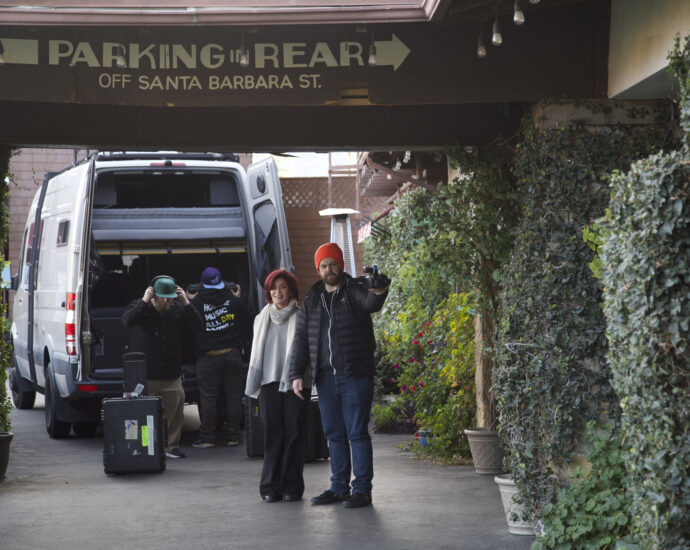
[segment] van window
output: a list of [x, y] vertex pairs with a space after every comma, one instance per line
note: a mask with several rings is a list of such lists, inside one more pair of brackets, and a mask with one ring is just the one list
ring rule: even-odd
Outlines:
[[21, 253], [18, 266], [18, 279], [22, 288], [27, 288], [25, 285], [24, 274], [28, 268], [28, 266], [25, 267], [25, 263], [29, 257], [27, 246], [28, 228], [24, 233], [22, 242]]
[[69, 220], [60, 220], [57, 233], [57, 241], [56, 243], [58, 247], [62, 246], [66, 246], [68, 243], [69, 232], [70, 222]]
[[277, 226], [277, 216], [275, 207], [271, 201], [265, 201], [255, 208], [254, 214], [255, 220], [255, 229], [257, 245], [257, 257], [259, 269], [259, 279], [262, 283], [270, 272], [279, 267], [280, 257], [280, 241]]
[[98, 174], [94, 198], [94, 208], [175, 208], [214, 207], [240, 207], [240, 201], [235, 179], [227, 173], [182, 171], [129, 171], [127, 172], [103, 172]]
[[37, 240], [38, 246], [34, 253], [33, 264], [34, 268], [33, 275], [33, 288], [36, 289], [38, 281], [39, 267], [40, 251], [43, 244], [42, 242], [43, 234], [44, 221], [45, 220], [41, 219], [38, 230], [38, 236]]

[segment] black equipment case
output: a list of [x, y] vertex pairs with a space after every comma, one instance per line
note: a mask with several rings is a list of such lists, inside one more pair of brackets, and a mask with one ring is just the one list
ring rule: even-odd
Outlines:
[[[259, 400], [245, 395], [246, 441], [246, 449], [248, 457], [262, 457], [264, 453], [264, 426], [260, 413]], [[318, 401], [313, 400], [309, 402], [307, 434], [308, 438], [306, 453], [306, 461], [329, 458], [328, 443], [323, 432]]]
[[262, 457], [264, 453], [264, 426], [260, 415], [259, 402], [257, 399], [244, 395], [245, 405], [246, 448], [247, 456], [252, 457]]
[[133, 393], [139, 383], [144, 389], [138, 393], [145, 396], [147, 392], [147, 375], [146, 354], [139, 352], [129, 352], [122, 355], [123, 381], [123, 393], [128, 394]]
[[310, 461], [318, 459], [329, 459], [329, 453], [328, 442], [323, 431], [320, 410], [318, 400], [312, 399], [310, 403], [308, 417], [308, 440], [306, 454], [306, 461]]
[[137, 472], [161, 472], [165, 470], [166, 464], [165, 448], [167, 441], [166, 427], [162, 397], [117, 398], [103, 399], [102, 413], [104, 444], [103, 460], [105, 474]]

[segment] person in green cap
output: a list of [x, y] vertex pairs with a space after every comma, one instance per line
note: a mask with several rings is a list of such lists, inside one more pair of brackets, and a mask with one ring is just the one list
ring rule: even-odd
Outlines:
[[123, 314], [122, 321], [131, 331], [131, 340], [129, 351], [145, 353], [147, 360], [147, 381], [148, 395], [162, 397], [166, 416], [168, 439], [166, 450], [166, 457], [175, 459], [186, 457], [179, 447], [182, 428], [185, 395], [181, 379], [181, 355], [185, 332], [190, 331], [195, 332], [202, 329], [202, 320], [198, 312], [190, 303], [185, 291], [177, 285], [172, 277], [162, 275], [154, 278], [141, 299], [133, 300]]

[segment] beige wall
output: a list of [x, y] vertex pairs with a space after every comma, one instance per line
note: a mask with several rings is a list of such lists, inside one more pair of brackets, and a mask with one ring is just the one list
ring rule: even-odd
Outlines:
[[[611, 0], [611, 25], [609, 59], [609, 97], [619, 96], [634, 99], [665, 97], [668, 80], [664, 73], [657, 74], [667, 66], [666, 56], [672, 47], [675, 34], [680, 33], [682, 37], [690, 34], [690, 0]], [[651, 76], [648, 85], [637, 89], [627, 96], [623, 93]]]

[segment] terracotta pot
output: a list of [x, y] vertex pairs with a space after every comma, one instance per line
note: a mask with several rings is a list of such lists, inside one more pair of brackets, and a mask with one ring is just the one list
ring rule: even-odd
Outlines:
[[506, 472], [503, 466], [504, 453], [496, 431], [485, 428], [475, 428], [473, 429], [465, 429], [464, 432], [468, 439], [475, 469], [478, 474], [498, 474]]
[[13, 437], [13, 433], [9, 432], [0, 433], [0, 481], [4, 478], [9, 462], [10, 445]]

